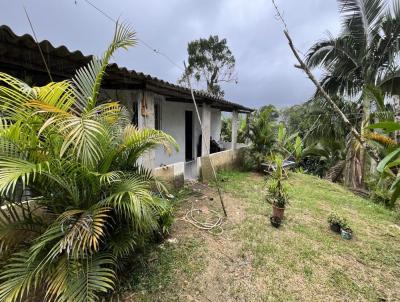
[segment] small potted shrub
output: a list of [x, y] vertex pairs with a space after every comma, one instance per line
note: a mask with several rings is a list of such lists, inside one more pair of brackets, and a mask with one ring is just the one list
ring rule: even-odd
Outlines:
[[332, 212], [328, 217], [328, 222], [332, 231], [336, 233], [340, 233], [341, 231], [341, 227], [345, 222], [346, 221], [335, 212]]
[[352, 230], [347, 223], [343, 223], [340, 230], [341, 238], [347, 240], [351, 240], [353, 236], [353, 232]]
[[271, 177], [268, 181], [268, 190], [267, 201], [271, 203], [273, 211], [272, 217], [277, 217], [281, 220], [283, 220], [285, 208], [288, 202], [288, 197], [287, 188], [284, 182], [283, 171], [282, 164], [283, 166], [283, 158], [279, 155], [274, 156], [274, 160], [276, 167], [276, 169]]

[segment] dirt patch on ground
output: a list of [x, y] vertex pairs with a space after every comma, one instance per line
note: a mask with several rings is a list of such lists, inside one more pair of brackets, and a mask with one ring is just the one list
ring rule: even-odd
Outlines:
[[[222, 234], [215, 235], [205, 230], [200, 230], [185, 220], [186, 213], [194, 207], [203, 210], [200, 218], [206, 219], [208, 215], [213, 219], [215, 218], [211, 211], [217, 211], [223, 217], [218, 192], [214, 188], [198, 183], [193, 183], [188, 186], [195, 193], [184, 202], [175, 215], [176, 219], [170, 236], [167, 240], [167, 244], [180, 245], [187, 241], [195, 239], [202, 243], [195, 258], [190, 261], [198, 261], [202, 263], [202, 269], [190, 280], [186, 280], [186, 276], [174, 275], [173, 293], [169, 292], [167, 300], [172, 301], [256, 301], [248, 298], [257, 295], [257, 284], [253, 282], [252, 265], [252, 256], [241, 253], [241, 242], [234, 236], [235, 230], [245, 218], [245, 206], [242, 201], [224, 193], [223, 198], [228, 216], [222, 224]], [[125, 301], [137, 301], [136, 293], [129, 294]], [[165, 296], [156, 297], [152, 296], [152, 301], [166, 301]]]
[[[203, 260], [205, 264], [203, 271], [195, 279], [191, 284], [186, 284], [185, 288], [185, 292], [182, 297], [182, 301], [250, 301], [247, 299], [256, 290], [252, 281], [251, 263], [252, 257], [241, 253], [241, 242], [236, 239], [234, 235], [234, 231], [245, 217], [245, 206], [242, 201], [227, 194], [223, 194], [223, 200], [228, 214], [228, 218], [224, 220], [222, 227], [222, 234], [218, 235], [214, 235], [206, 231], [198, 229], [182, 219], [192, 207], [202, 209], [204, 213], [211, 210], [218, 211], [222, 216], [222, 211], [219, 197], [216, 190], [205, 185], [197, 183], [191, 185], [192, 190], [196, 191], [199, 196], [191, 197], [187, 201], [177, 214], [178, 220], [173, 229], [172, 236], [178, 240], [184, 240], [189, 237], [194, 236], [202, 239], [205, 248], [202, 254]], [[207, 217], [207, 212], [203, 214]]]

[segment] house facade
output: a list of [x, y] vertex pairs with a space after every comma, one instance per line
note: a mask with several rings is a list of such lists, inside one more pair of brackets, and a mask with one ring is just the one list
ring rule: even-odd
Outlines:
[[[195, 107], [189, 89], [159, 79], [151, 76], [111, 64], [106, 71], [106, 76], [103, 82], [101, 97], [105, 100], [116, 100], [123, 104], [129, 112], [133, 123], [140, 128], [152, 128], [161, 130], [173, 136], [179, 146], [179, 151], [168, 154], [161, 148], [148, 153], [141, 159], [143, 165], [152, 170], [155, 175], [177, 185], [181, 184], [184, 179], [196, 179], [200, 176], [206, 180], [212, 177], [211, 161], [216, 168], [235, 164], [240, 158], [241, 148], [236, 142], [238, 114], [252, 112], [250, 108], [224, 100], [218, 99], [207, 93], [194, 91], [202, 127], [200, 125]], [[33, 85], [43, 85], [49, 82], [47, 71], [37, 45], [30, 35], [16, 36], [9, 27], [2, 25], [0, 29], [0, 71], [8, 73], [21, 79]], [[77, 69], [85, 65], [91, 60], [92, 56], [85, 56], [79, 51], [71, 52], [65, 46], [55, 47], [46, 40], [39, 43], [47, 64], [55, 81], [71, 78]], [[231, 143], [221, 142], [220, 137], [222, 112], [230, 112], [233, 118]], [[217, 142], [225, 149], [208, 156], [211, 140]], [[202, 132], [206, 140], [202, 139]]]

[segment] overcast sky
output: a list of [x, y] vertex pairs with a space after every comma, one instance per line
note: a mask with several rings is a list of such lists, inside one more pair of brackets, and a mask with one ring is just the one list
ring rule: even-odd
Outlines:
[[[236, 70], [239, 80], [238, 84], [229, 84], [224, 86], [226, 99], [252, 107], [273, 104], [281, 107], [303, 102], [312, 95], [315, 89], [301, 71], [293, 67], [295, 60], [290, 52], [282, 32], [282, 26], [276, 19], [270, 0], [115, 0], [90, 0], [97, 6], [113, 17], [128, 21], [133, 25], [139, 38], [168, 55], [175, 62], [181, 64], [187, 57], [186, 47], [189, 41], [215, 34], [222, 38], [227, 38], [229, 46], [236, 58]], [[85, 54], [101, 54], [112, 37], [114, 28], [112, 23], [83, 0], [0, 0], [0, 17], [1, 23], [8, 25], [19, 35], [31, 32], [22, 5], [26, 6], [36, 31], [39, 40], [48, 39], [55, 47], [64, 44], [71, 50], [80, 50]], [[277, 0], [286, 20], [297, 47], [305, 53], [310, 46], [329, 31], [335, 34], [339, 32], [340, 22], [336, 0]], [[140, 44], [126, 52], [120, 52], [114, 59], [118, 64], [175, 83], [181, 74], [180, 70], [162, 57], [154, 55], [149, 49]]]

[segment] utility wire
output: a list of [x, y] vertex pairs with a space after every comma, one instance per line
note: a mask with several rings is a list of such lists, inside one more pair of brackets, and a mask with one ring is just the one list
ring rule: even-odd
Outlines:
[[84, 0], [84, 1], [95, 9], [104, 16], [112, 22], [115, 23], [117, 23], [117, 21], [105, 12], [99, 8], [90, 1], [88, 0]]
[[48, 66], [41, 48], [36, 35], [34, 28], [28, 13], [26, 8], [27, 7], [23, 6], [25, 13], [29, 23], [31, 29], [36, 43], [39, 50], [41, 56], [46, 69], [51, 82], [53, 82], [53, 79], [50, 70]]
[[[168, 55], [153, 47], [148, 43], [139, 37], [137, 40], [144, 46], [154, 53], [155, 53], [163, 57], [167, 60], [173, 65], [182, 71], [184, 70], [184, 69], [172, 60]], [[108, 14], [90, 1], [88, 0], [84, 0], [84, 1], [113, 23], [117, 23], [117, 20]]]

